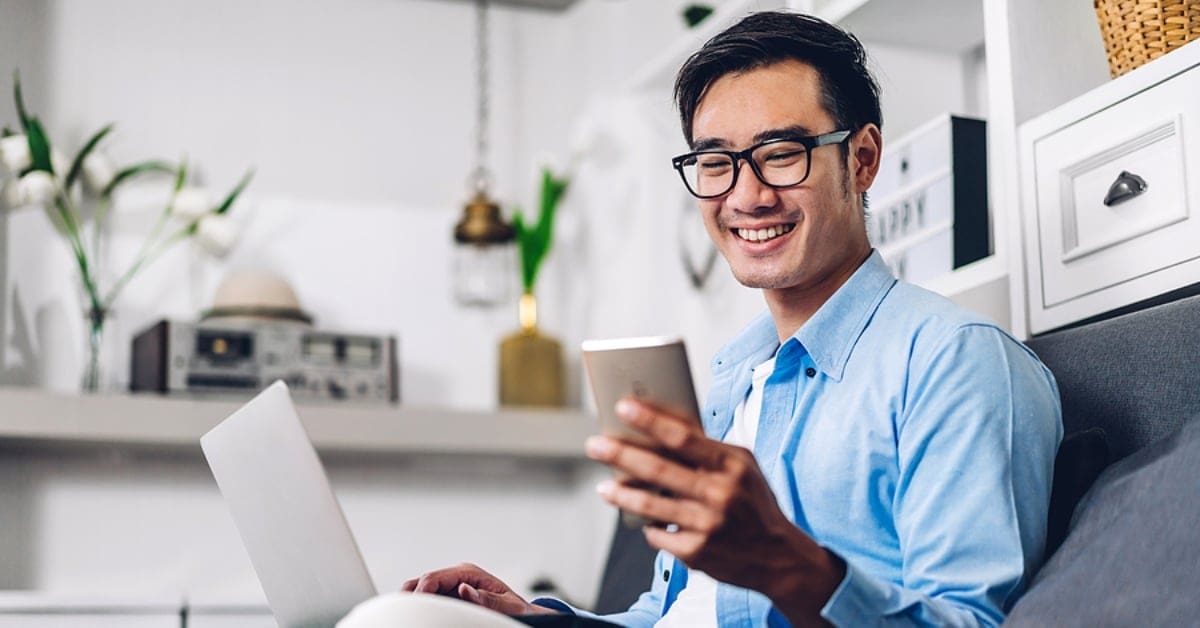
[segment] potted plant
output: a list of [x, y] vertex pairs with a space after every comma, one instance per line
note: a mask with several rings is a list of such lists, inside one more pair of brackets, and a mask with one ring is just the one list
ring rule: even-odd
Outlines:
[[[212, 254], [224, 255], [236, 241], [237, 232], [227, 214], [254, 174], [250, 170], [220, 201], [214, 201], [205, 189], [189, 184], [189, 167], [186, 159], [175, 165], [162, 160], [147, 160], [118, 169], [100, 147], [115, 127], [111, 123], [92, 134], [69, 162], [58, 156], [40, 119], [26, 109], [18, 73], [14, 73], [13, 90], [19, 124], [17, 131], [7, 126], [0, 129], [0, 158], [10, 175], [1, 197], [9, 210], [29, 206], [41, 207], [72, 251], [84, 299], [88, 333], [88, 354], [82, 385], [85, 391], [96, 391], [100, 384], [101, 367], [99, 353], [105, 325], [122, 290], [143, 269], [179, 242], [192, 239]], [[99, 273], [103, 228], [118, 188], [137, 178], [155, 174], [174, 177], [170, 193], [153, 228], [149, 231], [132, 262], [110, 282]], [[87, 202], [89, 211], [81, 211]]]

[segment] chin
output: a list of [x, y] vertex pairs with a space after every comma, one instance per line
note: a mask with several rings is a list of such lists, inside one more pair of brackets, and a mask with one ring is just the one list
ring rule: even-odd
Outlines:
[[734, 270], [733, 274], [736, 280], [742, 285], [748, 288], [757, 289], [778, 289], [795, 284], [791, 277], [785, 277], [762, 272], [747, 272]]

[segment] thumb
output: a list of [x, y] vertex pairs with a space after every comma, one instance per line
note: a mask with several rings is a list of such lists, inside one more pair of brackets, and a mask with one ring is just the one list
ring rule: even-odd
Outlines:
[[458, 593], [460, 599], [495, 610], [499, 609], [500, 601], [496, 595], [486, 591], [482, 591], [465, 582], [459, 584]]

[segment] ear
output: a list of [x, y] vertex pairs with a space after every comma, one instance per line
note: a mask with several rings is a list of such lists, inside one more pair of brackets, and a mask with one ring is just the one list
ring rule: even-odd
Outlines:
[[856, 193], [861, 194], [870, 188], [880, 168], [883, 144], [881, 132], [878, 126], [872, 123], [868, 123], [853, 136], [850, 143], [849, 168], [854, 184]]

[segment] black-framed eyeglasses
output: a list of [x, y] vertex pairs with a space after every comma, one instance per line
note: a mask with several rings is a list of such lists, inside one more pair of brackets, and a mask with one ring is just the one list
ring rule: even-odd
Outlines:
[[744, 159], [750, 166], [756, 177], [764, 184], [773, 188], [785, 188], [798, 185], [806, 180], [810, 173], [811, 163], [809, 152], [820, 146], [843, 143], [852, 135], [850, 130], [841, 130], [820, 135], [772, 138], [740, 151], [718, 150], [705, 150], [687, 153], [673, 158], [672, 163], [690, 193], [699, 199], [710, 199], [722, 196], [730, 192], [736, 186], [739, 169], [739, 161]]

